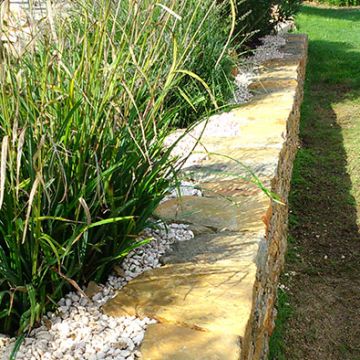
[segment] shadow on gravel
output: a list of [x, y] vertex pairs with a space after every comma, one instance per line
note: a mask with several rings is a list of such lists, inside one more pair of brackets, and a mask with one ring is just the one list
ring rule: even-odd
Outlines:
[[[290, 242], [285, 273], [289, 275], [282, 278], [289, 290], [288, 295], [289, 308], [285, 309], [280, 307], [279, 312], [292, 312], [284, 326], [280, 350], [272, 342], [270, 359], [305, 360], [360, 360], [360, 243], [357, 206], [360, 201], [352, 196], [352, 182], [348, 173], [348, 156], [344, 146], [344, 124], [360, 120], [353, 117], [355, 109], [360, 110], [360, 102], [351, 104], [352, 108], [347, 111], [342, 106], [340, 112], [335, 110], [338, 104], [356, 98], [360, 93], [360, 54], [345, 42], [311, 41], [309, 45], [309, 60], [304, 102], [302, 112], [300, 137], [301, 145], [295, 161], [290, 198]], [[305, 8], [304, 12], [315, 12], [318, 16], [323, 9]], [[350, 19], [360, 21], [360, 11]], [[359, 140], [359, 156], [357, 163], [360, 172], [360, 136]], [[334, 17], [342, 15], [334, 10]]]

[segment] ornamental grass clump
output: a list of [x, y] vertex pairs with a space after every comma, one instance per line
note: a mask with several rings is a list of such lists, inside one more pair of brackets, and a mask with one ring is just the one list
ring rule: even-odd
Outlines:
[[[214, 21], [213, 12], [215, 1], [172, 0], [163, 5], [152, 0], [132, 1], [75, 1], [65, 14], [49, 16], [44, 20], [33, 51], [28, 51], [19, 57], [12, 56], [2, 48], [0, 72], [0, 333], [14, 334], [30, 330], [51, 307], [71, 288], [78, 289], [89, 280], [103, 281], [111, 270], [114, 263], [120, 261], [132, 248], [141, 245], [136, 236], [149, 224], [150, 216], [168, 189], [180, 165], [170, 156], [171, 149], [164, 149], [163, 140], [180, 115], [188, 112], [183, 106], [197, 110], [201, 101], [216, 105], [212, 72], [202, 66], [204, 60], [199, 47], [210, 49], [201, 33], [208, 20]], [[231, 20], [226, 33], [222, 32], [223, 47], [220, 52], [220, 38], [216, 37], [217, 65], [221, 67], [227, 60], [226, 48], [231, 30]], [[210, 106], [203, 105], [197, 114], [200, 118]], [[190, 78], [192, 86], [188, 90], [184, 86]]]

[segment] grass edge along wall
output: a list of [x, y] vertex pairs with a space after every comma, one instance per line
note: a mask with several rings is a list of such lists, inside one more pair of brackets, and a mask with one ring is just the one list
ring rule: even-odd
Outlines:
[[356, 6], [360, 6], [360, 0], [319, 0], [313, 1], [315, 0], [310, 0], [310, 2], [334, 6], [347, 7]]

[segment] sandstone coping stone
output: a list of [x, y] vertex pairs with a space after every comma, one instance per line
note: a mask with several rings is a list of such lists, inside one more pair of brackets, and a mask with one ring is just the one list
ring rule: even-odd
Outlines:
[[159, 206], [155, 213], [155, 215], [167, 222], [172, 222], [185, 223], [204, 226], [216, 231], [232, 231], [236, 232], [245, 231], [255, 231], [263, 229], [263, 224], [258, 221], [267, 209], [268, 205], [268, 199], [262, 192], [258, 191], [258, 193], [250, 196], [235, 196], [230, 199], [225, 197], [202, 197], [186, 196], [168, 201]]
[[[170, 323], [184, 326], [188, 328], [217, 333], [232, 334], [238, 336], [245, 332], [251, 309], [252, 293], [249, 289], [253, 286], [256, 276], [256, 260], [258, 245], [261, 240], [261, 233], [253, 233], [249, 236], [245, 233], [206, 234], [199, 237], [191, 248], [188, 243], [178, 244], [176, 249], [165, 258], [165, 266], [146, 272], [132, 281], [111, 301], [105, 305], [104, 309], [109, 315], [150, 317], [164, 323]], [[153, 286], [156, 281], [156, 290]]]
[[[288, 88], [255, 97], [252, 102], [237, 109], [233, 110], [231, 117], [231, 127], [229, 132], [224, 135], [213, 133], [212, 121], [207, 122], [205, 121], [196, 126], [193, 131], [182, 139], [179, 144], [189, 141], [189, 138], [196, 137], [202, 133], [203, 135], [199, 144], [195, 149], [195, 152], [202, 151], [206, 148], [208, 152], [214, 151], [212, 145], [215, 139], [226, 137], [237, 141], [237, 148], [261, 148], [276, 144], [279, 148], [283, 141], [284, 126], [288, 115], [292, 108], [292, 103], [296, 92], [296, 88], [294, 84], [293, 88]], [[226, 119], [224, 121], [215, 117], [216, 122], [222, 121], [221, 126], [226, 126]], [[274, 103], [278, 104], [276, 111], [274, 113]], [[235, 134], [232, 137], [227, 134]]]
[[251, 188], [249, 181], [253, 178], [252, 173], [255, 173], [258, 178], [265, 182], [273, 178], [276, 172], [280, 150], [272, 147], [264, 148], [237, 148], [238, 145], [235, 139], [226, 139], [226, 142], [231, 148], [224, 146], [224, 140], [218, 139], [212, 143], [215, 148], [214, 152], [209, 154], [201, 163], [201, 165], [195, 165], [187, 167], [184, 172], [188, 177], [203, 184], [204, 182], [236, 181], [242, 179], [247, 181], [247, 188]]
[[[145, 359], [150, 360], [221, 360], [225, 359], [232, 360], [238, 360], [240, 356], [239, 347], [239, 343], [240, 339], [236, 336], [225, 334], [216, 334], [208, 332], [198, 331], [189, 328], [167, 324], [153, 324], [148, 327], [145, 338], [142, 345], [142, 352], [146, 354], [151, 354]], [[179, 339], [182, 339], [182, 344], [176, 353], [172, 352], [174, 348], [178, 347]]]
[[[141, 348], [143, 359], [176, 359], [181, 360], [204, 359], [267, 359], [268, 341], [274, 327], [276, 290], [286, 251], [288, 198], [293, 162], [298, 144], [298, 128], [307, 54], [307, 36], [288, 34], [284, 52], [288, 54], [285, 58], [268, 61], [262, 65], [258, 81], [262, 87], [252, 86], [259, 93], [247, 104], [226, 114], [210, 119], [195, 152], [201, 162], [183, 169], [185, 175], [192, 178], [203, 191], [203, 197], [187, 197], [165, 201], [154, 213], [165, 221], [187, 222], [195, 231], [197, 237], [189, 242], [178, 243], [162, 259], [163, 267], [149, 271], [130, 281], [102, 310], [113, 316], [135, 315], [154, 318], [159, 322], [149, 327]], [[270, 199], [249, 181], [266, 184], [282, 203]], [[185, 136], [183, 141], [190, 141], [203, 130], [200, 123], [193, 133]]]

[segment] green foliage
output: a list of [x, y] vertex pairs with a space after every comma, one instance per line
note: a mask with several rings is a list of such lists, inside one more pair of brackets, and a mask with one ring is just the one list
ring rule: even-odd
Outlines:
[[[0, 332], [14, 333], [28, 330], [72, 287], [78, 288], [91, 279], [101, 281], [106, 277], [115, 262], [119, 261], [133, 248], [140, 245], [135, 239], [149, 222], [149, 217], [166, 192], [178, 167], [163, 145], [164, 139], [180, 116], [195, 108], [199, 118], [216, 102], [213, 93], [220, 94], [221, 75], [224, 82], [228, 60], [224, 47], [230, 33], [230, 22], [222, 25], [227, 31], [215, 31], [213, 42], [209, 32], [221, 25], [213, 1], [171, 0], [165, 6], [151, 0], [142, 1], [135, 6], [132, 1], [83, 0], [75, 2], [69, 13], [43, 24], [45, 31], [36, 41], [36, 52], [28, 52], [16, 60], [3, 50], [0, 72], [0, 136], [1, 140], [0, 185]], [[215, 76], [215, 65], [225, 70]], [[211, 51], [214, 51], [208, 65], [205, 60]], [[185, 88], [190, 79], [191, 87]]]
[[240, 39], [245, 40], [250, 40], [253, 42], [265, 35], [269, 34], [272, 32], [279, 21], [287, 20], [291, 17], [299, 10], [300, 6], [301, 0], [265, 0], [261, 1], [255, 0], [237, 0], [237, 17], [238, 21], [237, 26], [237, 33]]
[[244, 33], [244, 28], [246, 34], [251, 34], [251, 39], [254, 40], [265, 35], [270, 33], [274, 26], [272, 13], [272, 9], [274, 5], [275, 1], [273, 0], [265, 0], [261, 1], [253, 0], [249, 0], [245, 1], [241, 0], [237, 2], [237, 6], [238, 16], [239, 21], [237, 24], [237, 32], [241, 38]]
[[[235, 60], [226, 51], [223, 55], [224, 45], [229, 35], [232, 19], [231, 15], [224, 17], [224, 7], [230, 7], [231, 1], [227, 0], [221, 4], [217, 4], [217, 1], [193, 1], [187, 1], [187, 7], [194, 9], [194, 11], [186, 11], [182, 10], [182, 20], [176, 30], [178, 37], [187, 36], [187, 24], [191, 21], [193, 22], [194, 32], [197, 26], [196, 38], [191, 53], [186, 60], [186, 68], [197, 74], [209, 85], [219, 107], [225, 106], [229, 99], [233, 97], [234, 87], [231, 74]], [[166, 100], [167, 103], [180, 102], [179, 111], [177, 115], [176, 126], [181, 127], [185, 127], [198, 120], [202, 113], [214, 110], [212, 99], [203, 91], [203, 85], [193, 78], [185, 76], [179, 86], [182, 90], [182, 93], [175, 89]], [[186, 51], [187, 41], [179, 42], [179, 52], [182, 53]], [[187, 98], [192, 98], [192, 106], [187, 103]], [[207, 16], [203, 17], [206, 12], [208, 12]], [[237, 44], [238, 48], [241, 43]]]
[[293, 17], [300, 9], [301, 4], [303, 0], [278, 0], [279, 8], [278, 19], [281, 21], [286, 20]]

